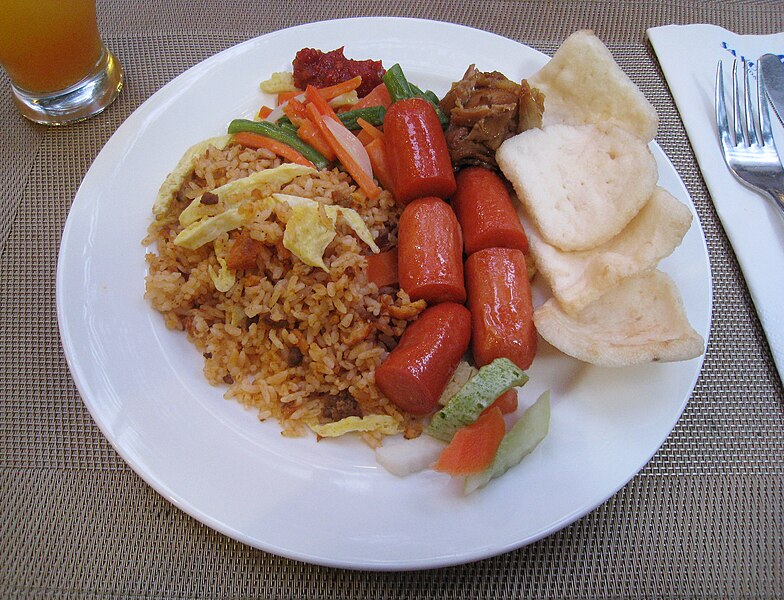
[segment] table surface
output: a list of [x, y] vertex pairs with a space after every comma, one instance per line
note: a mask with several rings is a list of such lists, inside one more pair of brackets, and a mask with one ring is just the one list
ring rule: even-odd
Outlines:
[[[662, 597], [671, 598], [784, 597], [784, 393], [738, 265], [718, 220], [670, 94], [644, 32], [648, 27], [676, 23], [713, 23], [746, 35], [784, 31], [784, 2], [679, 0], [610, 2], [583, 0], [492, 0], [479, 3], [401, 0], [347, 0], [316, 4], [303, 0], [290, 0], [285, 7], [265, 1], [106, 1], [97, 2], [103, 37], [124, 64], [127, 84], [118, 101], [99, 117], [69, 128], [44, 128], [25, 121], [12, 107], [6, 74], [0, 74], [0, 285], [0, 597], [221, 598], [227, 597], [396, 598], [519, 597], [529, 598]], [[636, 477], [593, 513], [544, 540], [505, 555], [462, 566], [419, 572], [375, 573], [311, 566], [253, 549], [213, 531], [180, 511], [151, 489], [118, 456], [91, 419], [72, 380], [60, 345], [55, 310], [55, 268], [62, 229], [78, 185], [101, 147], [126, 117], [161, 86], [202, 59], [244, 40], [288, 26], [332, 18], [372, 15], [405, 16], [456, 22], [503, 35], [551, 54], [574, 29], [593, 28], [662, 117], [658, 142], [675, 165], [695, 203], [707, 241], [714, 288], [713, 318], [705, 364], [685, 412], [660, 450]]]

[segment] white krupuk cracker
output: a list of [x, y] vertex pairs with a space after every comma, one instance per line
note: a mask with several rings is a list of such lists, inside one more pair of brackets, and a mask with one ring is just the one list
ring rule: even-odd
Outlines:
[[655, 137], [658, 125], [658, 117], [654, 108], [628, 76], [622, 71], [605, 45], [589, 29], [576, 32], [566, 39], [549, 62], [527, 81], [545, 94], [544, 126], [558, 123], [577, 124], [611, 122], [627, 130], [647, 143]]
[[580, 360], [597, 365], [617, 367], [656, 361], [679, 361], [697, 357], [704, 352], [704, 340], [690, 325], [685, 314], [682, 300], [674, 283], [668, 276], [657, 270], [651, 270], [623, 280], [610, 291], [575, 315], [567, 314], [553, 297], [534, 312], [534, 320], [539, 334], [551, 344], [563, 352]]
[[656, 266], [660, 260], [671, 254], [680, 243], [691, 225], [692, 213], [687, 207], [662, 188], [657, 187], [648, 202], [621, 232], [604, 244], [589, 250], [573, 252], [564, 252], [546, 242], [535, 227], [523, 216], [523, 223], [529, 239], [530, 251], [540, 272], [550, 286], [554, 295], [567, 313], [576, 313], [605, 293], [623, 279]]
[[641, 209], [654, 192], [658, 175], [655, 160], [646, 144], [623, 129], [610, 125], [553, 125], [540, 129], [532, 129], [506, 140], [495, 155], [503, 173], [512, 183], [527, 212], [547, 242], [565, 252], [590, 249], [606, 242], [619, 233]]

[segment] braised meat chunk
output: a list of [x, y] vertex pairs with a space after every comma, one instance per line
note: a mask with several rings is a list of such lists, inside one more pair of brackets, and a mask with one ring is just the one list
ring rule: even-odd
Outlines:
[[540, 127], [542, 114], [544, 110], [544, 95], [535, 88], [531, 88], [525, 80], [520, 85], [498, 72], [480, 72], [472, 64], [461, 80], [454, 83], [440, 103], [440, 107], [451, 119], [445, 133], [452, 161], [456, 167], [481, 166], [496, 170], [495, 152], [504, 140], [532, 127]]

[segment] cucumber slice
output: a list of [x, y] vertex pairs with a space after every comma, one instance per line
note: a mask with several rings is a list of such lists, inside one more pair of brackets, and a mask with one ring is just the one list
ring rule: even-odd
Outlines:
[[469, 494], [485, 485], [493, 479], [501, 476], [512, 467], [520, 463], [524, 457], [531, 453], [546, 436], [549, 430], [550, 412], [550, 395], [549, 390], [541, 394], [537, 401], [527, 410], [504, 437], [497, 451], [493, 461], [484, 471], [466, 477], [464, 487], [464, 493]]
[[475, 421], [479, 416], [493, 401], [510, 388], [524, 385], [529, 379], [526, 373], [511, 361], [505, 358], [498, 358], [491, 363], [482, 367], [476, 375], [467, 382], [445, 407], [435, 413], [426, 431], [431, 436], [446, 442], [450, 441], [457, 430]]

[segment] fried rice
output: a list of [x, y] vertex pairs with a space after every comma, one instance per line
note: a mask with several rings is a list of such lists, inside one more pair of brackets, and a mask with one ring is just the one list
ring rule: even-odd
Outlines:
[[[212, 385], [228, 387], [224, 395], [256, 411], [261, 420], [277, 418], [284, 436], [304, 435], [309, 425], [333, 422], [349, 416], [390, 415], [409, 438], [422, 431], [418, 420], [401, 411], [377, 390], [373, 373], [397, 343], [406, 326], [425, 308], [423, 302], [412, 302], [404, 292], [394, 287], [379, 289], [366, 278], [366, 257], [371, 251], [342, 219], [337, 219], [337, 233], [323, 255], [328, 271], [306, 265], [283, 245], [283, 232], [292, 209], [284, 203], [272, 204], [263, 201], [276, 192], [309, 198], [326, 205], [337, 205], [358, 211], [381, 251], [396, 246], [397, 224], [401, 209], [387, 190], [372, 201], [339, 168], [300, 176], [285, 185], [267, 184], [254, 190], [242, 209], [252, 211], [252, 218], [242, 226], [193, 251], [173, 244], [182, 228], [177, 217], [193, 199], [228, 182], [280, 164], [280, 160], [268, 151], [251, 149], [232, 143], [221, 149], [211, 146], [193, 161], [193, 170], [184, 180], [169, 207], [151, 223], [143, 243], [149, 247], [145, 298], [162, 314], [167, 328], [183, 331], [204, 357], [204, 375]], [[227, 292], [218, 291], [209, 271], [221, 268], [215, 248], [230, 248], [242, 234], [257, 240], [254, 266], [236, 271], [235, 282]], [[366, 442], [374, 446], [380, 442], [380, 432], [366, 432], [361, 434]]]

